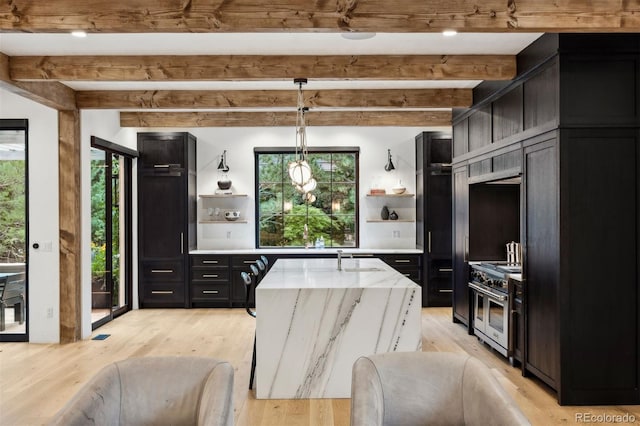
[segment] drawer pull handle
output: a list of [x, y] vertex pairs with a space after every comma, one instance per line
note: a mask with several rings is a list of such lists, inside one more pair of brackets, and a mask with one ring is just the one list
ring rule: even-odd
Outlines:
[[156, 164], [152, 167], [157, 168], [168, 168], [171, 166], [168, 164]]
[[253, 260], [244, 260], [243, 263], [246, 264], [253, 264], [257, 261]]
[[202, 293], [205, 294], [217, 294], [220, 292], [217, 290], [203, 290]]
[[442, 272], [451, 272], [454, 270], [451, 268], [441, 268], [437, 271]]
[[412, 261], [408, 259], [397, 259], [393, 261], [396, 263], [409, 263]]
[[404, 273], [403, 275], [407, 277], [410, 277], [412, 275], [409, 273]]
[[220, 276], [217, 274], [202, 274], [203, 278], [217, 278]]
[[152, 268], [151, 272], [154, 273], [173, 273], [174, 271], [170, 269], [166, 270], [153, 270]]
[[437, 290], [441, 293], [451, 293], [454, 291], [450, 289], [440, 289], [442, 290]]
[[217, 260], [203, 260], [202, 263], [205, 264], [217, 264], [220, 262]]
[[173, 291], [163, 291], [155, 290], [150, 293], [154, 294], [173, 294]]

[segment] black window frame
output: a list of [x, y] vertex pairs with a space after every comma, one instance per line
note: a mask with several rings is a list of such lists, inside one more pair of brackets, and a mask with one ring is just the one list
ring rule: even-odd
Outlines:
[[[260, 183], [259, 162], [258, 157], [262, 154], [295, 154], [295, 147], [254, 147], [254, 190], [255, 198], [254, 202], [255, 220], [255, 237], [254, 246], [259, 249], [290, 250], [300, 249], [302, 247], [286, 246], [260, 246], [260, 214], [259, 205]], [[332, 154], [336, 153], [355, 154], [355, 216], [354, 214], [355, 227], [354, 246], [349, 246], [349, 248], [360, 248], [359, 236], [360, 232], [360, 205], [359, 201], [360, 195], [359, 179], [360, 165], [359, 160], [360, 148], [352, 146], [333, 146], [329, 147], [308, 147], [308, 153], [313, 154]], [[311, 248], [314, 242], [310, 240]], [[344, 246], [337, 246], [338, 250]], [[284, 180], [283, 183], [287, 183], [290, 181]]]

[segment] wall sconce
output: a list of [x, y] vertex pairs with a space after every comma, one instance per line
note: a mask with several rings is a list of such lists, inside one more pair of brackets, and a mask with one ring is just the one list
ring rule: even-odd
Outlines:
[[384, 168], [386, 172], [387, 171], [388, 172], [395, 169], [395, 165], [394, 167], [392, 160], [392, 157], [390, 153], [390, 149], [388, 149], [388, 159], [387, 163]]
[[221, 156], [220, 161], [217, 167], [217, 170], [225, 173], [229, 171], [229, 168], [226, 161], [226, 150], [224, 150], [222, 155]]

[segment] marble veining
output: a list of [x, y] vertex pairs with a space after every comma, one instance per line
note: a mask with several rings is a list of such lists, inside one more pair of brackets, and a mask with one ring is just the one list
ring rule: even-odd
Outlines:
[[[348, 398], [350, 394], [352, 364], [359, 356], [388, 351], [421, 351], [420, 287], [378, 259], [344, 259], [342, 271], [337, 271], [336, 259], [279, 259], [256, 289], [257, 329], [257, 356], [256, 381], [258, 398]], [[345, 272], [344, 267], [351, 260], [353, 267], [381, 269], [377, 271]]]

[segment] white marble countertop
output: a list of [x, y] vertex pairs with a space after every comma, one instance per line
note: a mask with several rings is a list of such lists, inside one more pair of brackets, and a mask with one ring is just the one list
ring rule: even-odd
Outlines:
[[252, 248], [246, 249], [222, 249], [218, 250], [208, 249], [203, 249], [191, 250], [189, 254], [197, 255], [218, 254], [276, 254], [280, 255], [287, 254], [303, 254], [312, 257], [321, 254], [337, 254], [337, 250], [343, 250], [344, 254], [422, 254], [424, 250], [418, 249], [391, 249], [369, 248], [333, 248], [317, 249], [313, 248], [305, 249], [293, 249], [283, 248], [279, 249], [273, 248], [268, 249], [264, 248], [260, 249]]
[[337, 270], [337, 258], [278, 259], [256, 289], [256, 292], [285, 289], [317, 288], [419, 288], [417, 284], [379, 259], [371, 258], [354, 258], [342, 257], [342, 270]]

